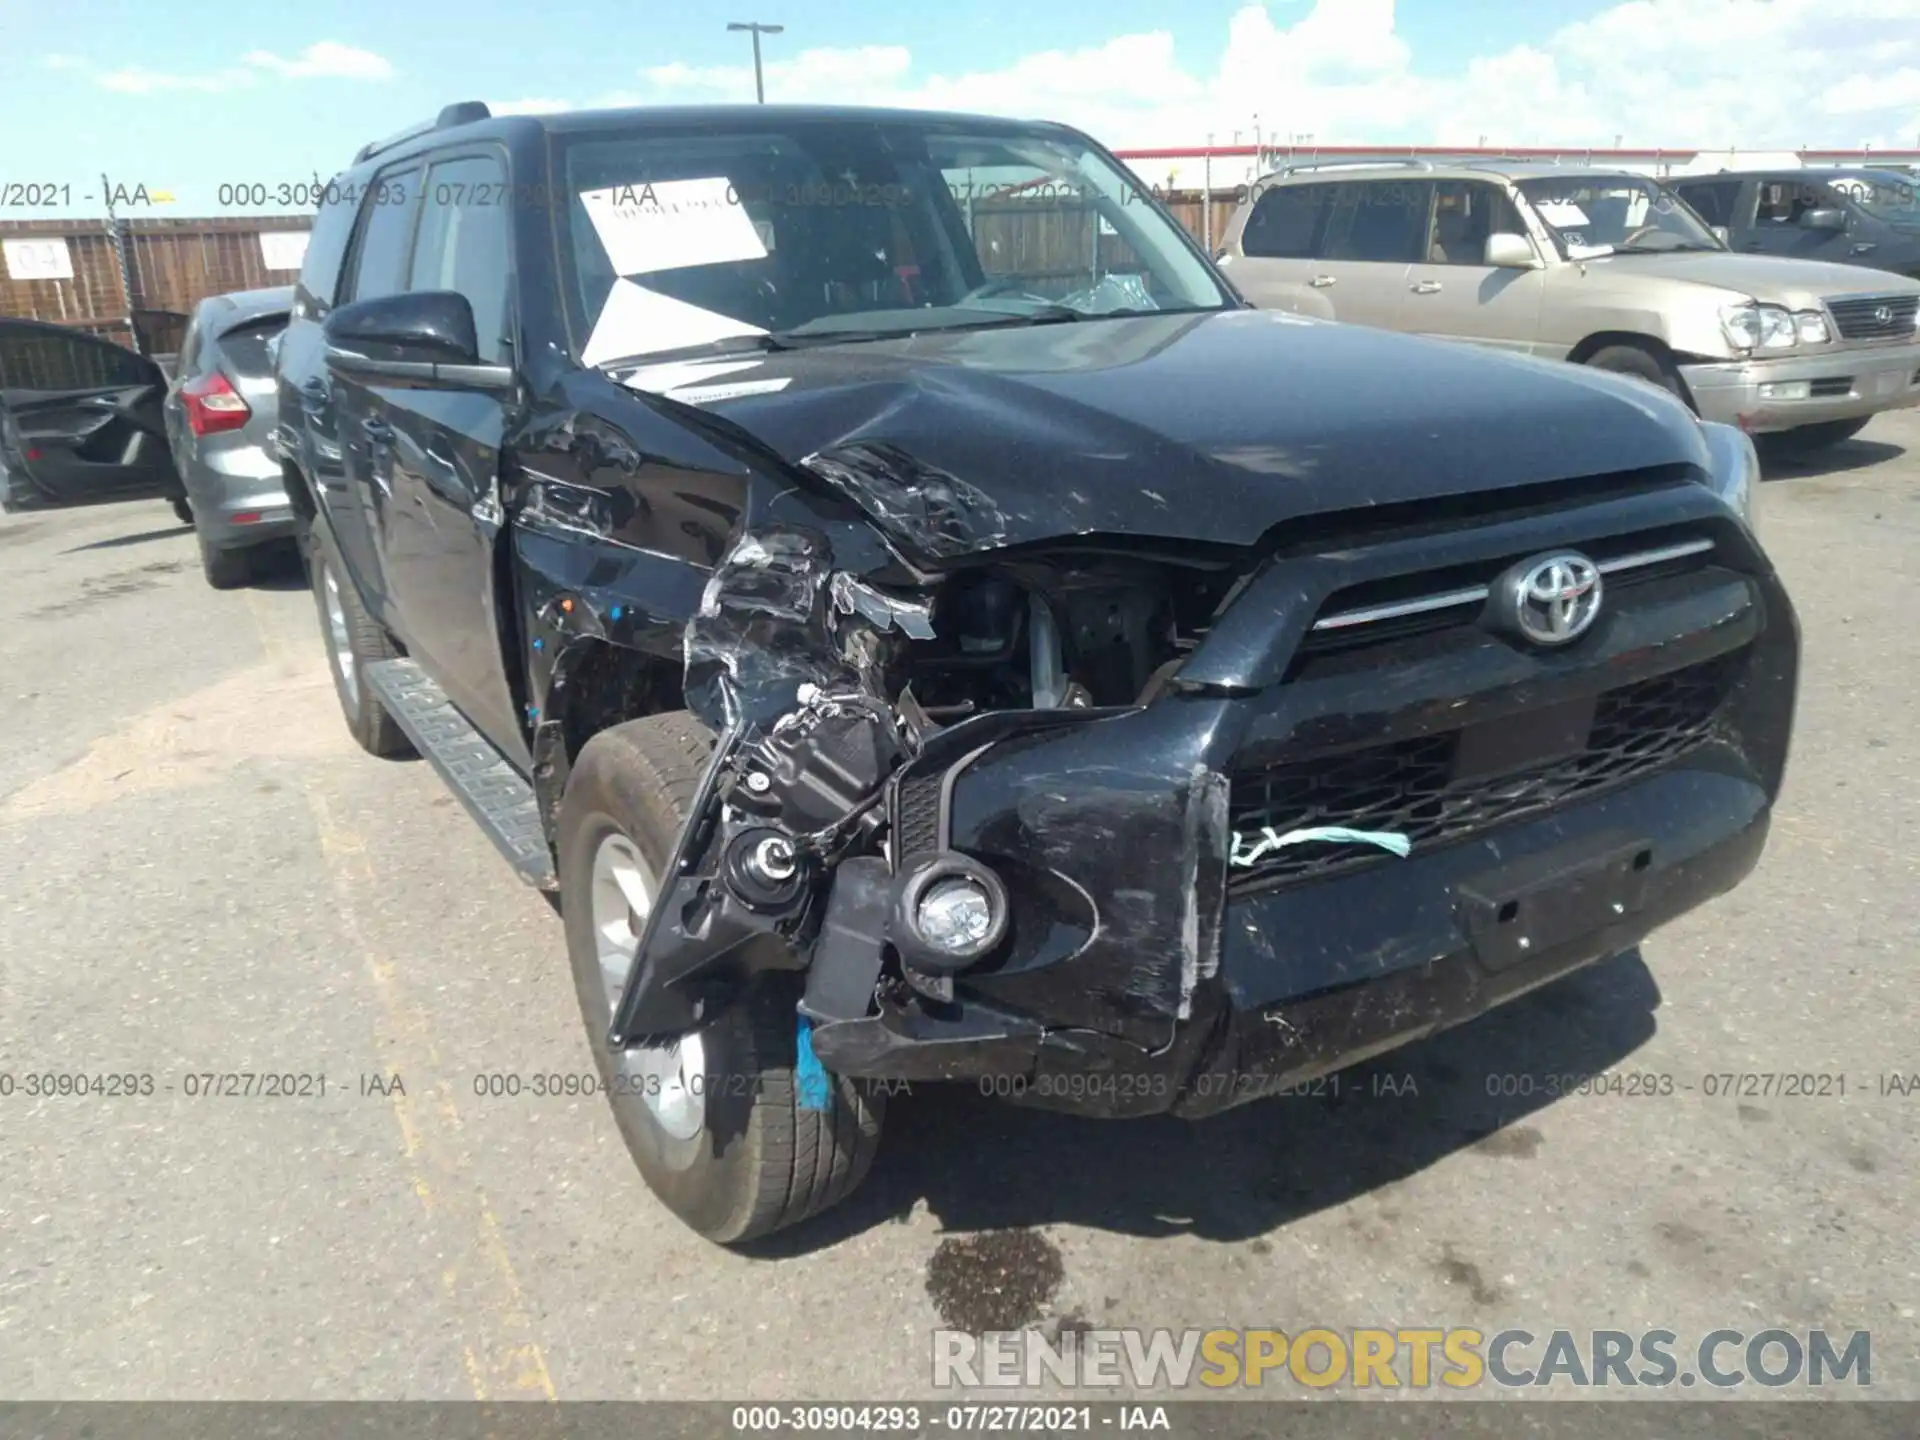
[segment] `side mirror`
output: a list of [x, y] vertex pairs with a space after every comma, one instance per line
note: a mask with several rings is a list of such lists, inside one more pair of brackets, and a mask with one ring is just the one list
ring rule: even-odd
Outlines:
[[1847, 229], [1847, 213], [1841, 208], [1817, 208], [1802, 213], [1799, 223], [1802, 228], [1818, 231], [1842, 232]]
[[1497, 232], [1489, 235], [1485, 245], [1484, 262], [1489, 267], [1523, 269], [1539, 268], [1539, 262], [1533, 243], [1524, 235], [1508, 232]]
[[1710, 226], [1710, 232], [1723, 247], [1730, 247], [1731, 242], [1729, 227], [1722, 225]]
[[512, 367], [480, 361], [474, 318], [468, 298], [452, 290], [397, 293], [349, 303], [333, 310], [323, 323], [327, 365], [337, 372], [393, 383], [435, 385], [457, 388], [505, 388], [513, 382]]

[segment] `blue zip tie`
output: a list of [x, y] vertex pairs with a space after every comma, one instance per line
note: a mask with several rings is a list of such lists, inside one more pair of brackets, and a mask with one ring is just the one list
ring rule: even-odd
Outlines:
[[795, 1077], [798, 1104], [802, 1110], [824, 1112], [830, 1110], [832, 1097], [830, 1077], [815, 1053], [811, 1037], [811, 1020], [802, 1014], [798, 1018]]

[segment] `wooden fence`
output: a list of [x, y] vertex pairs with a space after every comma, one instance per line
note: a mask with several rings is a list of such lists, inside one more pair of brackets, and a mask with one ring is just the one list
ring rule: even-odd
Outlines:
[[[235, 218], [37, 221], [0, 220], [0, 240], [64, 240], [71, 279], [23, 279], [0, 273], [0, 313], [74, 326], [152, 354], [172, 354], [195, 304], [210, 295], [293, 282], [293, 270], [269, 270], [261, 235], [308, 230], [310, 215]], [[1064, 293], [1096, 268], [1137, 269], [1124, 238], [1101, 230], [1092, 209], [1060, 201], [995, 198], [973, 206], [974, 235], [989, 274], [1017, 273], [1036, 281], [1053, 281]], [[1162, 198], [1172, 215], [1200, 239], [1205, 198], [1197, 191]], [[1214, 193], [1211, 235], [1216, 242], [1233, 210], [1236, 197], [1222, 189]]]
[[260, 236], [308, 230], [310, 215], [241, 218], [30, 221], [0, 221], [0, 241], [63, 241], [71, 278], [16, 278], [10, 264], [0, 279], [0, 314], [45, 320], [79, 328], [151, 354], [173, 353], [195, 304], [210, 295], [291, 283], [296, 274], [290, 270], [270, 270]]

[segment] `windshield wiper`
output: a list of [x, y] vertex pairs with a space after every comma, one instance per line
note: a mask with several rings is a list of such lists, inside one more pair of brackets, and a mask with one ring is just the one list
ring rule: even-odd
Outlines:
[[726, 336], [710, 341], [627, 355], [599, 362], [594, 368], [604, 371], [678, 360], [789, 350], [797, 347], [775, 334], [763, 333]]

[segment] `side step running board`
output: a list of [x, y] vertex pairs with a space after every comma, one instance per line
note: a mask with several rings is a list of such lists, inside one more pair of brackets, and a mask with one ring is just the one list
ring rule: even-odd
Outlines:
[[552, 893], [559, 888], [532, 787], [449, 701], [440, 687], [413, 660], [397, 659], [367, 663], [362, 676], [417, 749], [426, 758], [525, 882]]

